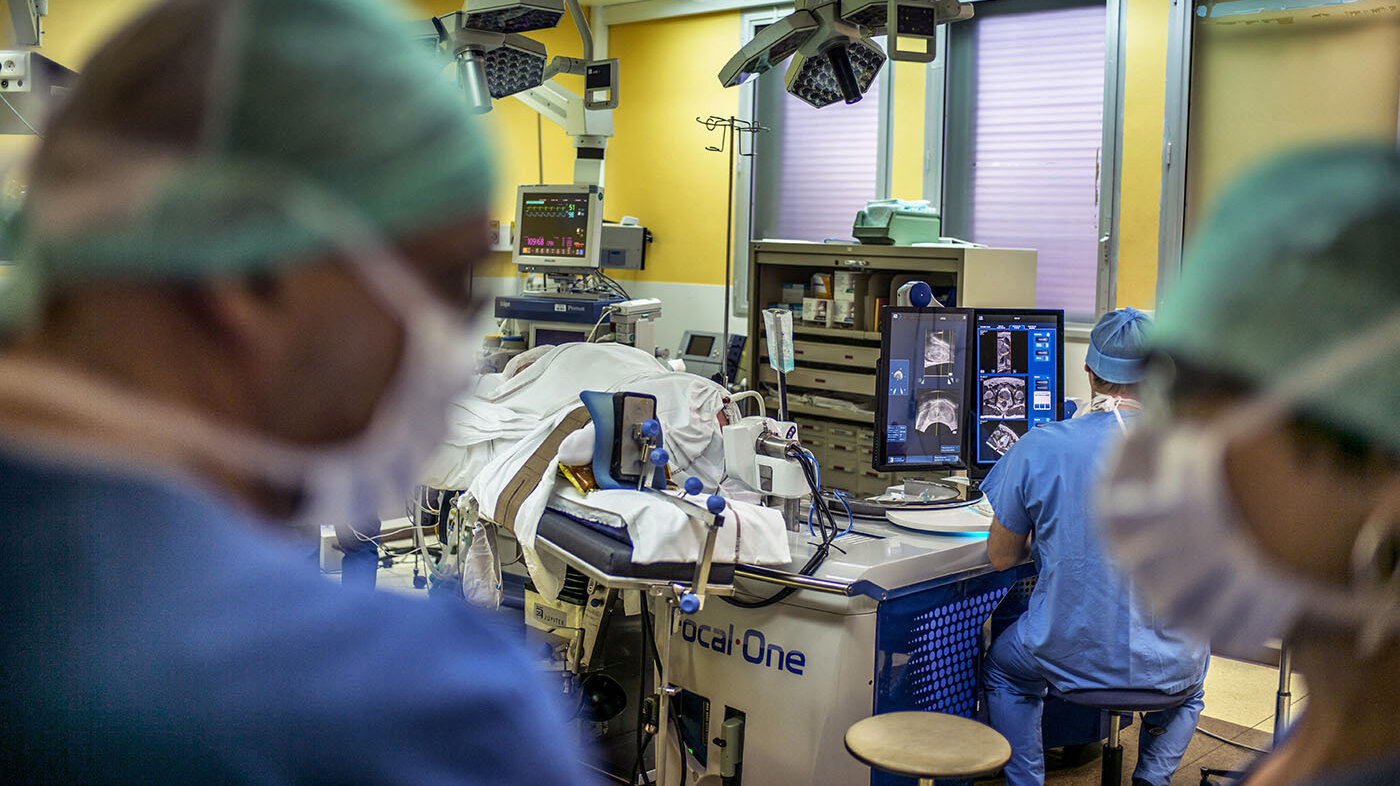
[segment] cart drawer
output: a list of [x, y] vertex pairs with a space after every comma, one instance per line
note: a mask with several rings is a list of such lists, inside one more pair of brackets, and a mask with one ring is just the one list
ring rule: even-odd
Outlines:
[[[847, 372], [817, 370], [797, 368], [787, 374], [787, 382], [789, 386], [811, 389], [856, 394], [866, 396], [874, 396], [875, 379], [873, 375]], [[778, 377], [777, 372], [766, 367], [761, 370], [760, 379], [765, 383], [776, 384]]]
[[804, 341], [794, 341], [794, 358], [797, 363], [812, 363], [861, 368], [870, 371], [874, 369], [879, 358], [880, 352], [878, 347], [865, 347]]

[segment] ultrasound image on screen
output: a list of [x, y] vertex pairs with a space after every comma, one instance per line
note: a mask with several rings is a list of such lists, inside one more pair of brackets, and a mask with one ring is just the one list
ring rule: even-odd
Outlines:
[[955, 361], [954, 336], [953, 331], [941, 330], [930, 330], [925, 334], [924, 351], [924, 376], [948, 377], [952, 375]]
[[985, 377], [982, 381], [981, 406], [980, 417], [1001, 419], [1016, 418], [1025, 418], [1027, 414], [1027, 382], [1025, 377]]
[[956, 391], [940, 389], [920, 390], [916, 398], [916, 407], [915, 430], [920, 433], [938, 433], [934, 429], [942, 429], [944, 433], [955, 435], [959, 433], [961, 420], [961, 408]]
[[1003, 456], [1011, 449], [1028, 430], [1028, 424], [1024, 421], [991, 421], [982, 423], [980, 429], [983, 450], [980, 451], [985, 459], [989, 450], [993, 457]]
[[1028, 332], [1023, 330], [989, 330], [978, 333], [980, 373], [1017, 374], [1028, 373]]

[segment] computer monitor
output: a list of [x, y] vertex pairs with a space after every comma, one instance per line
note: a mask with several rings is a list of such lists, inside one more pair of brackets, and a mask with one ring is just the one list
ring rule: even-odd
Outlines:
[[875, 470], [909, 472], [966, 468], [968, 463], [966, 409], [970, 396], [972, 310], [965, 309], [931, 309], [893, 307], [884, 309], [878, 379], [873, 466]]
[[547, 345], [559, 345], [587, 341], [592, 328], [588, 326], [558, 323], [531, 323], [528, 330], [529, 342], [529, 348]]
[[602, 213], [602, 191], [596, 186], [572, 185], [549, 185], [545, 186], [522, 186], [518, 188], [513, 261], [518, 265], [545, 268], [565, 268], [598, 269], [600, 260]]
[[973, 387], [976, 405], [971, 411], [976, 414], [970, 425], [972, 475], [984, 474], [1031, 429], [1062, 419], [1064, 395], [1063, 312], [1056, 310], [1015, 309], [976, 309], [974, 313], [975, 377]]

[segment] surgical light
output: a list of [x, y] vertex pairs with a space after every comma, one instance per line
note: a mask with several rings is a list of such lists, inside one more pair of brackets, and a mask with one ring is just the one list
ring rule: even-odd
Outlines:
[[565, 12], [564, 0], [490, 0], [486, 2], [468, 2], [463, 11], [464, 17], [463, 26], [471, 29], [516, 34], [554, 28], [558, 25]]
[[492, 98], [500, 99], [542, 84], [547, 57], [545, 45], [521, 35], [512, 34], [507, 36], [502, 46], [486, 52], [484, 59], [485, 80]]
[[564, 0], [468, 0], [462, 11], [432, 20], [441, 44], [445, 44], [454, 57], [458, 77], [469, 107], [476, 113], [490, 112], [493, 101], [543, 84], [548, 59], [545, 45], [520, 34], [557, 26], [565, 11]]
[[887, 58], [885, 52], [872, 40], [872, 36], [887, 35], [890, 59], [929, 63], [935, 58], [936, 25], [972, 17], [972, 5], [956, 0], [799, 0], [796, 11], [762, 30], [721, 68], [719, 78], [724, 87], [733, 87], [756, 75], [761, 74], [794, 57], [785, 77], [786, 91], [817, 108], [837, 102], [856, 103], [865, 94]]
[[814, 107], [820, 108], [844, 99], [847, 104], [857, 102], [869, 88], [887, 57], [874, 43], [863, 40], [854, 40], [847, 44], [834, 45], [825, 51], [811, 56], [799, 51], [788, 71], [785, 79], [786, 91]]

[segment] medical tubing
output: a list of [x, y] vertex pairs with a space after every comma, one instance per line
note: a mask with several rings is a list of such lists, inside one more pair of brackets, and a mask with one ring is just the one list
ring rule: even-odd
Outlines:
[[757, 403], [759, 416], [766, 417], [766, 404], [762, 396], [759, 392], [752, 390], [746, 390], [735, 393], [730, 396], [730, 402], [737, 406], [738, 402], [742, 400], [752, 399]]
[[[807, 563], [798, 571], [799, 575], [812, 576], [828, 555], [833, 541], [839, 536], [832, 514], [821, 494], [819, 478], [819, 465], [812, 454], [804, 449], [793, 447], [788, 455], [798, 462], [808, 483], [813, 499], [809, 514], [809, 518], [813, 511], [817, 511], [817, 521], [821, 525], [823, 533]], [[764, 599], [749, 601], [725, 596], [721, 599], [733, 606], [750, 609], [763, 608], [782, 601], [798, 590], [793, 587], [785, 587]]]
[[585, 343], [592, 343], [602, 322], [613, 314], [615, 309], [611, 306], [609, 306], [604, 309], [602, 314], [591, 330]]

